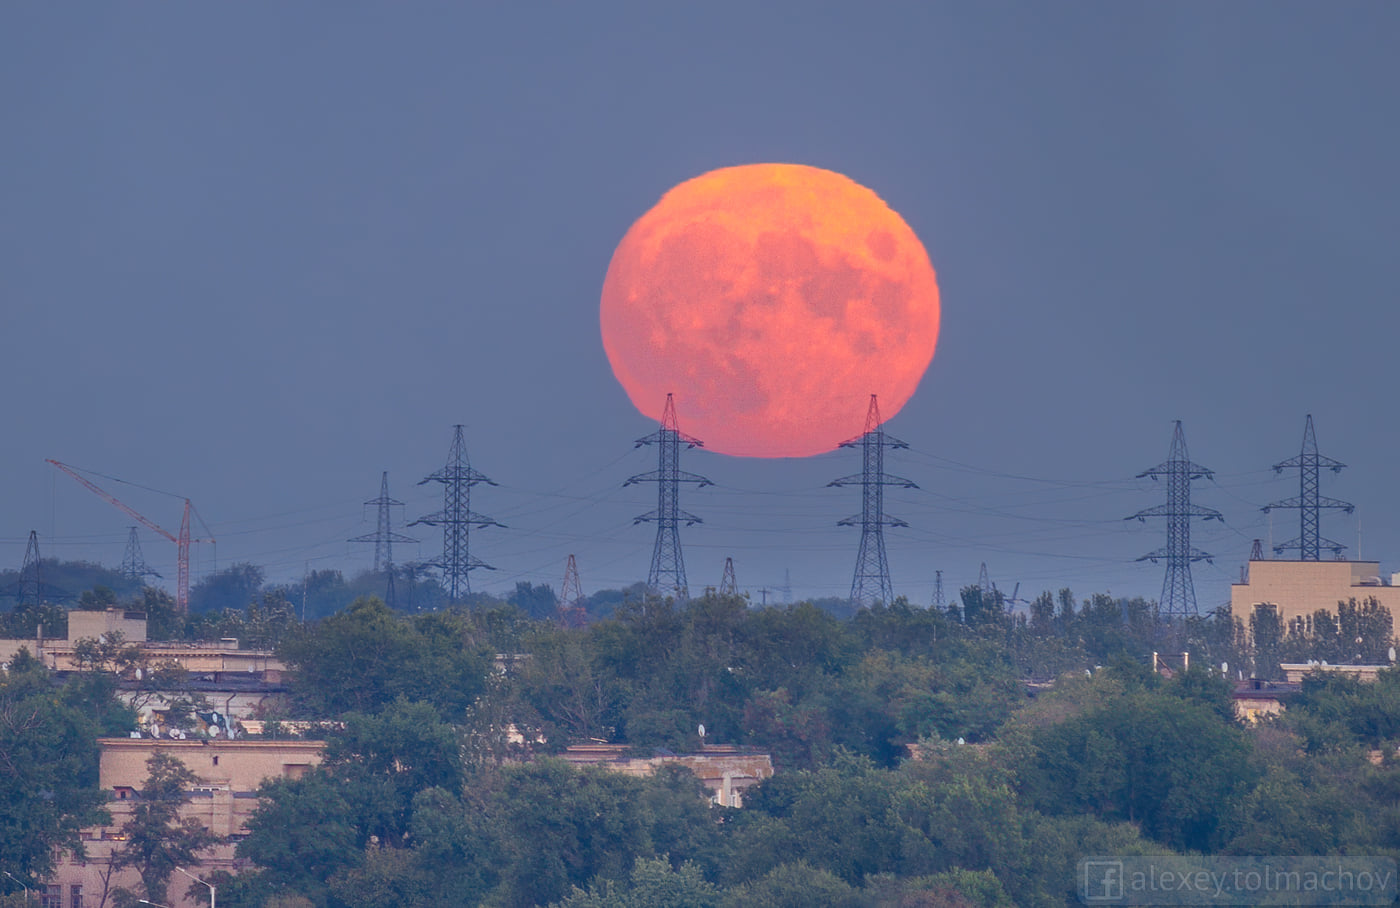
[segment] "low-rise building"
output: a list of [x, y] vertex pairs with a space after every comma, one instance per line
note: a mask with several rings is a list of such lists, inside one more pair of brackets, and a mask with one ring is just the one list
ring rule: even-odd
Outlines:
[[693, 772], [710, 793], [712, 802], [718, 805], [737, 808], [743, 806], [743, 792], [773, 775], [772, 755], [755, 750], [727, 745], [704, 745], [700, 751], [686, 754], [659, 753], [651, 757], [629, 756], [627, 745], [604, 744], [570, 745], [561, 756], [567, 762], [577, 765], [598, 766], [633, 776], [648, 776], [664, 765], [681, 765]]
[[[200, 878], [219, 869], [235, 873], [243, 867], [234, 854], [237, 843], [247, 834], [247, 822], [257, 803], [257, 790], [264, 778], [297, 778], [320, 763], [324, 742], [300, 740], [158, 740], [147, 738], [101, 738], [100, 785], [109, 795], [110, 824], [83, 830], [84, 859], [64, 858], [49, 883], [46, 895], [59, 901], [52, 908], [90, 908], [101, 903], [116, 886], [137, 889], [140, 880], [133, 868], [114, 873], [111, 866], [112, 853], [125, 841], [121, 828], [130, 818], [148, 774], [147, 762], [157, 751], [174, 757], [200, 778], [198, 784], [187, 792], [190, 801], [181, 808], [181, 818], [193, 818], [223, 839], [197, 865], [185, 868]], [[193, 908], [200, 902], [184, 897], [191, 881], [176, 875], [163, 902], [172, 908]]]
[[1339, 603], [1355, 599], [1359, 604], [1372, 599], [1395, 615], [1400, 607], [1400, 586], [1392, 585], [1392, 576], [1381, 577], [1379, 561], [1321, 561], [1253, 560], [1249, 562], [1246, 582], [1233, 584], [1231, 588], [1231, 614], [1248, 628], [1256, 606], [1268, 604], [1277, 607], [1280, 621], [1285, 625], [1293, 618], [1310, 616], [1320, 608], [1335, 612]]

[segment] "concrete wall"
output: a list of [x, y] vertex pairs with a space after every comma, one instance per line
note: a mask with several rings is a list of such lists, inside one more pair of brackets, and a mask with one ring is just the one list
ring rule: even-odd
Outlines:
[[1361, 604], [1372, 597], [1395, 614], [1400, 605], [1400, 587], [1381, 584], [1379, 562], [1297, 561], [1260, 560], [1248, 562], [1248, 583], [1231, 585], [1231, 612], [1247, 629], [1255, 605], [1268, 603], [1278, 607], [1281, 621], [1285, 624], [1292, 618], [1307, 616], [1321, 608], [1336, 613], [1338, 603], [1354, 598]]
[[[83, 905], [90, 908], [99, 904], [103, 891], [120, 886], [135, 888], [140, 882], [134, 869], [113, 874], [109, 864], [112, 851], [122, 845], [120, 827], [131, 817], [136, 795], [148, 775], [146, 761], [157, 751], [174, 756], [201, 778], [181, 812], [182, 817], [194, 818], [221, 837], [246, 834], [246, 823], [257, 804], [256, 789], [264, 778], [297, 777], [321, 762], [322, 741], [158, 741], [147, 739], [101, 739], [100, 785], [113, 796], [108, 806], [113, 818], [109, 825], [82, 830], [87, 857], [80, 861], [66, 855], [51, 882], [61, 887], [63, 908], [72, 908], [72, 887], [79, 886]], [[185, 868], [202, 879], [217, 869], [237, 872], [243, 866], [235, 857], [236, 842], [227, 842], [212, 849], [198, 865]], [[200, 903], [184, 895], [192, 882], [176, 873], [163, 903], [174, 908], [193, 908]]]

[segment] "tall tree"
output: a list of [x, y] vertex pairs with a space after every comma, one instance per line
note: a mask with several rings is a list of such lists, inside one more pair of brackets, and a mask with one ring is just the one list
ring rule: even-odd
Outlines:
[[112, 863], [115, 869], [135, 868], [139, 874], [145, 899], [163, 903], [170, 879], [177, 867], [197, 862], [200, 854], [221, 840], [194, 817], [180, 818], [180, 807], [188, 801], [188, 789], [199, 781], [199, 777], [174, 756], [158, 751], [147, 760], [148, 776], [134, 805], [131, 817], [122, 825], [124, 844], [112, 852]]
[[63, 851], [82, 853], [79, 829], [106, 821], [105, 796], [98, 786], [98, 734], [112, 730], [101, 727], [102, 718], [115, 706], [110, 689], [105, 689], [106, 701], [87, 704], [73, 685], [59, 686], [51, 672], [23, 649], [0, 674], [0, 866], [28, 880], [46, 877], [54, 866], [55, 855]]

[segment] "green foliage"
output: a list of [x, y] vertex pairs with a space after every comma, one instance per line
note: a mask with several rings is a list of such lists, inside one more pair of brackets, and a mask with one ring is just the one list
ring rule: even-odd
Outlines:
[[179, 809], [188, 799], [187, 790], [199, 781], [198, 777], [175, 757], [158, 751], [147, 760], [148, 776], [134, 805], [132, 815], [121, 827], [126, 841], [111, 853], [113, 869], [135, 868], [140, 876], [145, 898], [154, 901], [162, 900], [176, 867], [197, 863], [201, 853], [221, 841], [196, 818], [180, 818]]
[[22, 878], [39, 879], [50, 874], [57, 851], [81, 852], [79, 829], [106, 820], [105, 796], [98, 786], [98, 756], [96, 737], [104, 731], [104, 716], [119, 714], [110, 691], [90, 691], [72, 683], [61, 685], [45, 667], [22, 650], [0, 674], [0, 866]]
[[369, 836], [338, 779], [328, 772], [316, 769], [299, 779], [279, 778], [266, 781], [260, 786], [258, 805], [248, 822], [248, 836], [237, 845], [237, 856], [249, 859], [264, 870], [254, 889], [254, 893], [287, 890], [310, 898], [318, 905], [325, 905], [328, 878], [336, 871], [359, 866]]
[[735, 887], [724, 901], [724, 908], [807, 908], [818, 905], [834, 908], [862, 908], [868, 903], [857, 888], [851, 886], [829, 871], [801, 861], [780, 864], [752, 882]]
[[[575, 887], [568, 896], [554, 904], [552, 908], [721, 908], [721, 892], [706, 879], [698, 867], [688, 861], [674, 869], [665, 857], [653, 859], [638, 858], [625, 881], [604, 880], [590, 886], [587, 891]], [[827, 902], [809, 902], [808, 906]]]
[[242, 562], [204, 576], [189, 588], [189, 611], [194, 614], [206, 612], [240, 611], [256, 600], [263, 586], [264, 576], [262, 569], [250, 563]]
[[1282, 723], [1300, 736], [1310, 751], [1362, 746], [1374, 748], [1400, 743], [1400, 669], [1391, 668], [1380, 672], [1376, 682], [1369, 683], [1337, 673], [1317, 671], [1305, 676], [1300, 694], [1290, 699]]
[[476, 630], [467, 615], [455, 612], [435, 613], [406, 618], [391, 611], [380, 599], [358, 599], [349, 609], [290, 635], [277, 651], [292, 666], [294, 703], [304, 716], [323, 719], [351, 711], [370, 713], [398, 699], [431, 703], [445, 717], [465, 717], [478, 695], [486, 689], [486, 677], [491, 668], [492, 654], [476, 641]]
[[1017, 770], [1029, 805], [1050, 814], [1087, 813], [1110, 822], [1125, 821], [1139, 824], [1146, 835], [1175, 849], [1206, 850], [1221, 845], [1228, 829], [1224, 821], [1238, 809], [1253, 783], [1247, 738], [1220, 711], [1177, 682], [1173, 685], [1088, 686], [1086, 709], [1060, 722], [1035, 729]]

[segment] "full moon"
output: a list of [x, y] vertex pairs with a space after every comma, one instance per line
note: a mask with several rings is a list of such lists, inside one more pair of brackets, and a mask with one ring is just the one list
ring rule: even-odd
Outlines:
[[739, 457], [800, 457], [829, 451], [863, 431], [870, 395], [877, 393], [883, 417], [893, 417], [913, 394], [934, 355], [940, 320], [939, 292], [929, 256], [909, 225], [873, 191], [838, 173], [805, 165], [755, 164], [713, 170], [674, 187], [627, 231], [612, 257], [603, 286], [600, 317], [603, 344], [612, 369], [636, 408], [649, 418], [661, 419], [667, 393], [673, 392], [681, 430], [702, 440], [707, 449]]

